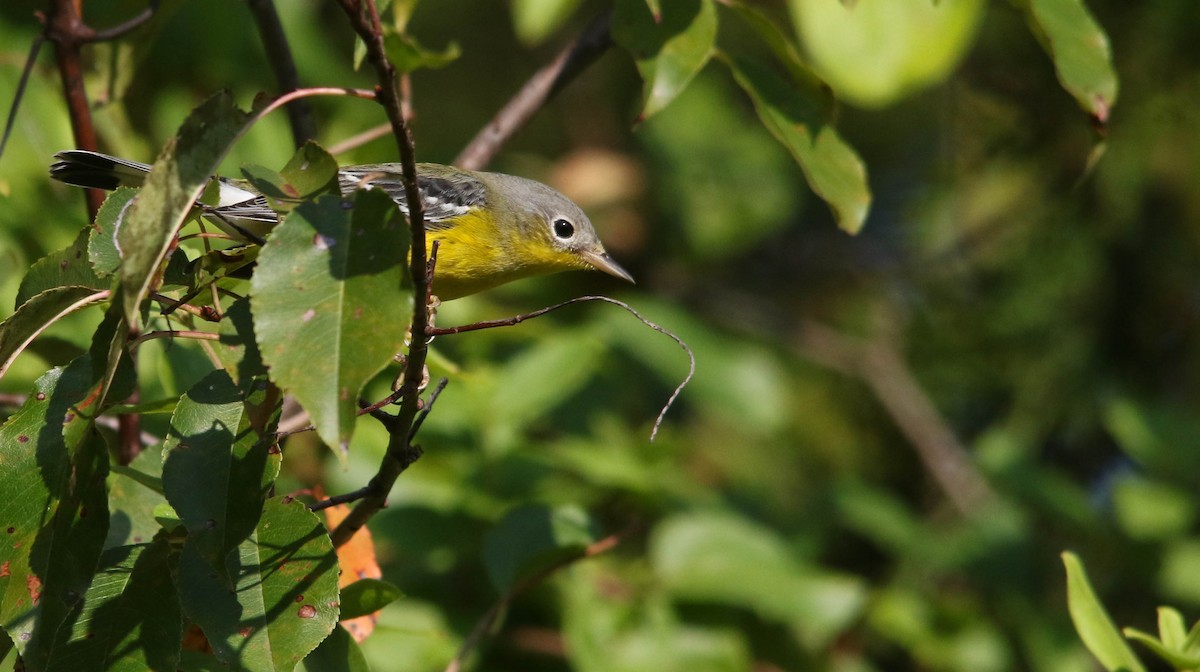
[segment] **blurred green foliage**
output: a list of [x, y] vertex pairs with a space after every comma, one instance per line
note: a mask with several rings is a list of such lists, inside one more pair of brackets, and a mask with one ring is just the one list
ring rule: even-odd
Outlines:
[[[1116, 622], [1154, 632], [1153, 607], [1170, 602], [1194, 619], [1200, 604], [1197, 473], [1200, 468], [1200, 191], [1200, 54], [1194, 47], [1200, 16], [1188, 0], [1141, 3], [1093, 0], [1087, 5], [1109, 37], [1123, 88], [1101, 139], [1060, 81], [1022, 3], [977, 3], [973, 41], [954, 31], [962, 60], [892, 73], [886, 108], [841, 108], [838, 129], [867, 163], [875, 203], [861, 235], [845, 236], [727, 74], [709, 65], [673, 103], [632, 131], [643, 93], [632, 59], [614, 50], [559, 95], [498, 157], [493, 168], [545, 179], [579, 200], [639, 286], [629, 290], [593, 273], [526, 281], [442, 306], [440, 326], [503, 316], [586, 292], [611, 292], [686, 339], [697, 353], [698, 371], [652, 446], [645, 441], [657, 410], [688, 367], [679, 348], [612, 307], [588, 303], [514, 328], [438, 338], [433, 375], [452, 379], [420, 434], [426, 455], [398, 481], [388, 508], [371, 522], [386, 579], [402, 590], [362, 649], [374, 669], [440, 670], [500, 593], [494, 584], [503, 530], [535, 556], [540, 543], [510, 517], [537, 505], [546, 516], [586, 515], [571, 543], [621, 532], [616, 549], [570, 567], [509, 605], [497, 632], [472, 658], [474, 669], [585, 670], [1093, 670], [1068, 614], [1060, 550], [1078, 552]], [[223, 87], [245, 106], [273, 83], [243, 2], [173, 2], [137, 39], [93, 47], [88, 82], [104, 149], [149, 161], [194, 106]], [[408, 27], [425, 45], [461, 47], [461, 57], [439, 70], [413, 73], [418, 158], [446, 162], [601, 3], [554, 2], [555, 17], [533, 16], [533, 5], [443, 0], [418, 5]], [[81, 194], [46, 179], [51, 155], [73, 144], [51, 58], [42, 55], [0, 166], [0, 317], [10, 314], [23, 274], [40, 257], [68, 246], [86, 222]], [[832, 327], [838, 345], [881, 344], [896, 351], [993, 492], [972, 509], [957, 508], [916, 449], [932, 429], [899, 423], [893, 393], [861, 372], [872, 360], [831, 368], [830, 343], [805, 338], [815, 324]], [[304, 85], [370, 86], [370, 73], [352, 71], [353, 37], [332, 2], [280, 2]], [[329, 493], [357, 489], [373, 474], [387, 437], [374, 422], [360, 420], [345, 471], [306, 433], [288, 442], [279, 492], [323, 481]], [[0, 381], [0, 393], [25, 394], [44, 371], [86, 350], [99, 316], [82, 312], [54, 326]], [[139, 351], [143, 401], [178, 396], [212, 368], [191, 343], [154, 341]], [[0, 99], [11, 101], [41, 3], [21, 0], [0, 5]], [[280, 167], [293, 152], [285, 117], [276, 113], [242, 139], [224, 166], [232, 175], [243, 162]], [[328, 146], [383, 120], [375, 106], [352, 99], [314, 100], [322, 142]], [[109, 26], [142, 9], [142, 2], [84, 3], [90, 23]], [[386, 137], [338, 157], [346, 163], [396, 159]], [[866, 55], [804, 38], [811, 57], [850, 65]], [[719, 41], [765, 50], [754, 34], [723, 25]], [[143, 429], [162, 436], [169, 416], [147, 414]], [[367, 390], [372, 399], [388, 394], [386, 373]], [[130, 521], [127, 530], [152, 529], [152, 521]], [[113, 475], [112, 491], [135, 488]]]

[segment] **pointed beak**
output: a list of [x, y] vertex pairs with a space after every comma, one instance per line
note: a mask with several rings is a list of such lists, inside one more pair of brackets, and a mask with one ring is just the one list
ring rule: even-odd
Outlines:
[[614, 261], [606, 252], [598, 252], [585, 251], [580, 253], [584, 260], [596, 269], [634, 284], [636, 282], [631, 275]]

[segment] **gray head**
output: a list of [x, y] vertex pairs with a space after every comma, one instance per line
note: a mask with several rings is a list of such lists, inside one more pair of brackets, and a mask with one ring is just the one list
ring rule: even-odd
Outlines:
[[553, 268], [594, 268], [633, 283], [633, 277], [615, 262], [606, 251], [587, 216], [579, 206], [557, 191], [539, 182], [520, 177], [490, 172], [489, 176], [500, 191], [510, 197], [511, 202], [505, 205], [519, 213], [517, 220], [522, 230], [522, 238], [540, 242], [523, 251], [536, 259], [535, 263]]

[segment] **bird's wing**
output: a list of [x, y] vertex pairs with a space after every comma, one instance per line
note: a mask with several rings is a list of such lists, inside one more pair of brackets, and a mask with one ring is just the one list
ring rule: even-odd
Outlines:
[[[434, 230], [448, 228], [453, 219], [484, 203], [486, 192], [485, 185], [466, 171], [448, 170], [442, 175], [418, 174], [418, 188], [421, 194], [427, 228]], [[379, 164], [344, 167], [339, 173], [339, 181], [343, 192], [350, 192], [357, 188], [378, 188], [384, 190], [397, 204], [404, 213], [408, 215], [407, 196], [397, 164]]]

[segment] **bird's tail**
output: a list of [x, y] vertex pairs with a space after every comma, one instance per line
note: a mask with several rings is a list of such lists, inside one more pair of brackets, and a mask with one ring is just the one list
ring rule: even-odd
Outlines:
[[53, 179], [75, 186], [113, 190], [120, 186], [141, 187], [150, 170], [150, 165], [87, 150], [65, 150], [54, 155], [59, 160], [50, 166], [50, 174]]

